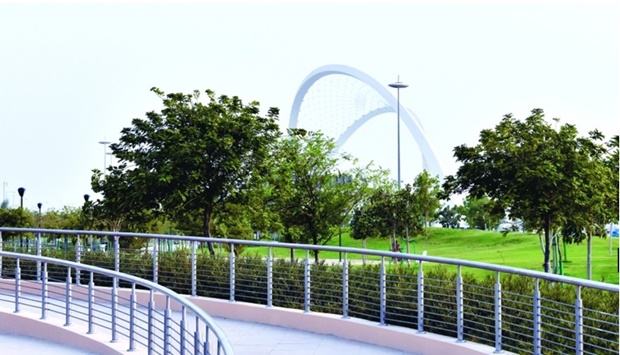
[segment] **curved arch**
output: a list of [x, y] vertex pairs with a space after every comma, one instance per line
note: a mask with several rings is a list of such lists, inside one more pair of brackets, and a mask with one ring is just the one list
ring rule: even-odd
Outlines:
[[[289, 128], [297, 128], [299, 117], [299, 112], [305, 96], [312, 85], [320, 79], [326, 76], [337, 74], [350, 76], [363, 82], [368, 85], [387, 102], [387, 106], [372, 111], [355, 120], [336, 140], [337, 147], [341, 147], [352, 135], [356, 131], [366, 122], [379, 114], [391, 112], [396, 112], [396, 108], [399, 104], [393, 94], [385, 87], [373, 78], [361, 71], [351, 67], [343, 65], [326, 65], [314, 70], [303, 81], [297, 92], [292, 106], [289, 124]], [[400, 103], [400, 117], [415, 140], [423, 156], [424, 168], [428, 170], [432, 175], [439, 175], [439, 179], [443, 179], [443, 171], [439, 162], [422, 128], [421, 123], [416, 115]]]

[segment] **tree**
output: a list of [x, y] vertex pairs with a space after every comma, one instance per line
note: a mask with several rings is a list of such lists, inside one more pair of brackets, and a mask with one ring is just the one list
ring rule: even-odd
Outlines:
[[482, 230], [494, 229], [498, 226], [502, 216], [494, 214], [491, 200], [486, 195], [478, 199], [468, 195], [460, 209], [461, 213], [464, 215], [469, 227]]
[[[356, 240], [362, 240], [363, 248], [366, 249], [367, 238], [375, 237], [379, 235], [379, 231], [371, 213], [369, 204], [365, 204], [355, 209], [350, 223], [351, 233], [351, 237]], [[364, 253], [363, 258], [364, 265], [366, 261], [366, 256]]]
[[459, 228], [461, 219], [462, 218], [461, 213], [459, 206], [454, 205], [452, 206], [447, 205], [437, 212], [435, 219], [445, 228]]
[[[277, 122], [278, 109], [271, 107], [265, 117], [260, 115], [258, 101], [243, 104], [241, 98], [222, 95], [217, 98], [212, 90], [206, 90], [208, 101], [204, 103], [200, 101], [200, 92], [195, 90], [192, 94], [174, 93], [167, 94], [156, 88], [150, 89], [161, 98], [164, 108], [159, 112], [148, 112], [145, 119], [132, 119], [132, 127], [124, 128], [121, 132], [120, 142], [110, 146], [113, 153], [119, 161], [119, 166], [112, 168], [109, 175], [118, 180], [114, 183], [95, 177], [101, 184], [94, 183], [94, 192], [101, 192], [105, 199], [114, 193], [114, 189], [120, 185], [125, 187], [132, 206], [141, 205], [139, 210], [163, 214], [174, 220], [185, 218], [189, 215], [199, 216], [202, 223], [202, 232], [205, 237], [211, 237], [211, 223], [216, 206], [224, 202], [233, 194], [249, 187], [255, 177], [267, 174], [266, 158], [280, 134]], [[109, 211], [116, 205], [124, 206], [122, 211], [128, 211], [126, 202], [118, 200], [107, 205]], [[209, 244], [210, 253], [214, 253], [213, 246]]]
[[545, 272], [549, 271], [550, 244], [551, 232], [554, 227], [561, 227], [566, 221], [568, 214], [574, 211], [575, 198], [580, 198], [587, 202], [588, 196], [575, 193], [584, 183], [583, 179], [587, 176], [581, 169], [588, 168], [579, 162], [584, 158], [584, 142], [589, 138], [580, 138], [574, 125], [564, 124], [556, 131], [544, 118], [543, 109], [533, 109], [531, 115], [523, 121], [516, 120], [511, 114], [505, 115], [495, 129], [486, 129], [481, 132], [479, 142], [476, 146], [470, 147], [463, 145], [454, 148], [454, 157], [462, 164], [455, 175], [446, 177], [443, 187], [449, 193], [467, 193], [475, 198], [489, 197], [494, 203], [493, 213], [502, 213], [507, 211], [511, 219], [522, 219], [526, 225], [544, 233], [543, 268]]
[[[333, 139], [329, 139], [319, 132], [308, 132], [304, 130], [292, 129], [288, 131], [289, 136], [280, 140], [278, 146], [274, 151], [274, 157], [278, 163], [273, 165], [270, 174], [270, 184], [275, 195], [275, 204], [282, 226], [285, 241], [305, 244], [324, 245], [337, 233], [337, 228], [342, 225], [352, 211], [368, 193], [370, 185], [380, 176], [380, 172], [373, 170], [368, 167], [360, 168], [352, 157], [333, 153], [336, 147]], [[347, 162], [354, 167], [344, 171], [337, 168]], [[315, 260], [318, 260], [318, 252], [315, 252]]]
[[415, 204], [417, 205], [424, 222], [423, 227], [424, 225], [423, 233], [426, 238], [427, 236], [427, 228], [430, 222], [430, 217], [434, 217], [437, 211], [440, 207], [440, 198], [441, 188], [438, 177], [432, 177], [425, 169], [421, 173], [416, 176], [413, 185], [413, 193], [415, 196]]
[[575, 160], [575, 164], [579, 164], [580, 168], [574, 170], [581, 175], [572, 177], [578, 182], [577, 188], [572, 191], [571, 198], [575, 203], [571, 206], [566, 222], [561, 231], [564, 241], [569, 243], [574, 242], [579, 243], [585, 239], [587, 243], [587, 278], [591, 280], [591, 266], [592, 262], [591, 247], [592, 235], [605, 236], [605, 224], [617, 216], [617, 206], [614, 208], [609, 205], [608, 201], [617, 201], [618, 170], [613, 170], [613, 165], [607, 160], [615, 154], [609, 152], [607, 148], [613, 148], [613, 139], [607, 146], [604, 141], [604, 136], [597, 130], [590, 132], [590, 138], [580, 140], [582, 158]]

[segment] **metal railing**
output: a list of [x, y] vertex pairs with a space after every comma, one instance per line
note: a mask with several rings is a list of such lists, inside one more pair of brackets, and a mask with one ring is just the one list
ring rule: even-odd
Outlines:
[[[494, 347], [496, 353], [504, 351], [533, 354], [593, 354], [618, 352], [618, 285], [591, 281], [504, 266], [430, 256], [361, 249], [255, 241], [136, 233], [0, 228], [0, 233], [28, 233], [35, 242], [30, 251], [39, 255], [49, 253], [72, 259], [79, 263], [92, 264], [146, 278], [184, 294], [217, 298], [298, 309], [304, 312], [322, 312], [367, 319], [382, 325], [397, 325], [411, 328], [420, 333], [430, 332], [454, 337], [455, 342], [473, 341]], [[57, 251], [41, 247], [43, 236], [63, 235], [73, 239]], [[342, 253], [343, 261], [333, 260], [314, 263], [311, 253]], [[90, 238], [107, 238], [107, 252], [92, 250]], [[148, 239], [148, 245], [139, 250], [120, 246], [129, 244], [130, 238]], [[211, 256], [200, 245], [214, 243], [220, 246], [220, 253]], [[77, 271], [74, 278], [78, 284], [84, 279]], [[40, 279], [40, 267], [36, 266], [34, 278]], [[362, 258], [370, 259], [367, 264], [360, 263]], [[243, 248], [251, 252], [235, 253]]]
[[[0, 266], [4, 261], [5, 265], [0, 271], [0, 303], [10, 303], [16, 314], [26, 309], [33, 309], [40, 312], [40, 319], [45, 320], [51, 315], [63, 317], [65, 327], [79, 322], [88, 329], [86, 334], [103, 333], [109, 336], [110, 343], [127, 342], [127, 351], [134, 351], [140, 345], [151, 354], [235, 354], [224, 334], [211, 317], [201, 309], [172, 290], [147, 280], [134, 276], [89, 265], [41, 256], [0, 251]], [[36, 274], [25, 273], [24, 266], [36, 263]], [[108, 288], [98, 287], [95, 282], [106, 279], [112, 286]], [[76, 279], [76, 275], [82, 275], [84, 286]], [[156, 305], [155, 298], [163, 300], [164, 304]], [[5, 264], [12, 264], [8, 270]], [[12, 280], [7, 280], [7, 276], [12, 276]]]

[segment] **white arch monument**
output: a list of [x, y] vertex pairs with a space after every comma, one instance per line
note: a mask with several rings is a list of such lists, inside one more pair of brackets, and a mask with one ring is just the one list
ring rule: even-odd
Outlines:
[[[391, 92], [383, 85], [365, 73], [361, 71], [351, 67], [343, 65], [327, 65], [319, 68], [310, 73], [303, 81], [295, 97], [291, 111], [289, 124], [289, 128], [298, 128], [299, 114], [304, 99], [310, 88], [319, 80], [324, 77], [331, 75], [345, 75], [361, 81], [372, 88], [375, 92], [381, 96], [385, 102], [385, 106], [377, 108], [364, 114], [360, 117], [353, 118], [352, 124], [345, 129], [336, 140], [338, 149], [365, 123], [374, 117], [386, 113], [395, 112], [398, 104], [397, 100]], [[423, 156], [423, 164], [425, 169], [434, 176], [438, 175], [441, 181], [444, 177], [442, 168], [424, 132], [420, 121], [414, 113], [402, 105], [402, 101], [400, 104], [400, 117], [403, 122], [415, 140]]]

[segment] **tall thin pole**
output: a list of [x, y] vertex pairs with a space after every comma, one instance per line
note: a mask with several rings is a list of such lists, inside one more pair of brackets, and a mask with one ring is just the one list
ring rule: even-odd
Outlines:
[[397, 89], [397, 168], [398, 190], [401, 186], [401, 165], [400, 142], [400, 89], [408, 87], [408, 85], [403, 83], [399, 81], [399, 76], [397, 76], [397, 82], [389, 84], [390, 87]]
[[104, 145], [103, 168], [102, 172], [105, 174], [106, 168], [106, 163], [107, 149], [107, 145], [111, 143], [111, 142], [105, 140], [101, 141], [98, 143]]

